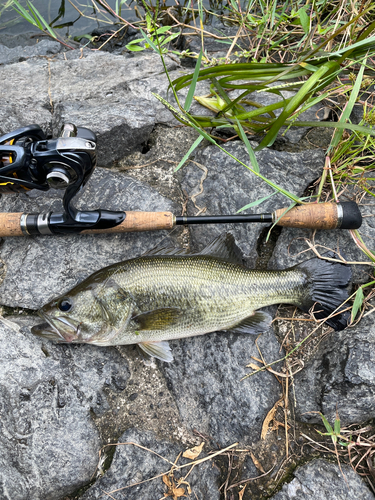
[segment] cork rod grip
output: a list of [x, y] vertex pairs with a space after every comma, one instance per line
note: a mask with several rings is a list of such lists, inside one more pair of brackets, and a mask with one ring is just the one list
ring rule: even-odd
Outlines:
[[[336, 203], [312, 203], [294, 207], [283, 215], [282, 215], [288, 208], [283, 208], [279, 209], [274, 212], [274, 219], [277, 225], [282, 226], [299, 228], [322, 229], [334, 229], [339, 226], [338, 209]], [[281, 218], [277, 221], [280, 216]]]
[[170, 212], [147, 212], [135, 211], [133, 212], [125, 212], [126, 216], [124, 221], [120, 224], [112, 228], [107, 229], [85, 230], [80, 233], [81, 234], [117, 233], [126, 232], [134, 232], [154, 230], [172, 229], [174, 226], [174, 215]]
[[20, 221], [21, 219], [22, 213], [0, 213], [0, 237], [5, 236], [22, 236], [24, 235], [21, 229]]

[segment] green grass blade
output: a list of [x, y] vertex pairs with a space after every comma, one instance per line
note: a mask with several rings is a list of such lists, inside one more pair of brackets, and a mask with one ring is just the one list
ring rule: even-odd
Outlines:
[[234, 117], [236, 121], [239, 132], [239, 134], [242, 140], [245, 144], [248, 152], [251, 163], [255, 172], [259, 174], [259, 166], [253, 150], [241, 124], [237, 118], [238, 117]]
[[159, 49], [153, 42], [140, 27], [140, 31], [145, 40], [151, 47], [154, 51], [160, 55], [160, 53]]
[[[33, 18], [28, 11], [26, 11], [22, 5], [16, 0], [13, 0], [12, 8], [18, 12], [24, 19], [34, 26], [38, 27], [38, 26]], [[16, 6], [15, 8], [13, 4], [17, 5]]]
[[[356, 80], [354, 85], [348, 102], [340, 118], [339, 123], [345, 123], [350, 116], [358, 96], [363, 78], [364, 71], [367, 61], [367, 57], [363, 62], [358, 73]], [[343, 133], [343, 129], [339, 129], [335, 131], [335, 132], [333, 137], [328, 151], [332, 148], [336, 147], [341, 139]]]
[[297, 93], [285, 107], [283, 111], [271, 127], [269, 131], [256, 149], [259, 150], [272, 145], [276, 139], [277, 136], [280, 129], [288, 118], [309, 96], [309, 95], [317, 85], [320, 80], [328, 74], [336, 70], [338, 66], [337, 62], [332, 61], [322, 65], [316, 72], [312, 74]]
[[[348, 123], [332, 122], [328, 122], [320, 121], [322, 122], [314, 121], [296, 121], [292, 123], [294, 126], [305, 127], [313, 127], [334, 128], [347, 129], [353, 131], [355, 131], [373, 136], [375, 136], [375, 129], [368, 127]], [[286, 126], [290, 123], [287, 119], [285, 122]]]
[[297, 14], [298, 14], [302, 27], [306, 35], [307, 34], [308, 34], [310, 30], [310, 19], [306, 12], [306, 10], [303, 6], [302, 8], [300, 8]]
[[237, 211], [237, 213], [239, 213], [248, 209], [256, 206], [262, 203], [274, 195], [277, 194], [277, 191], [275, 191], [269, 195], [255, 201], [247, 205], [246, 205]]
[[351, 314], [351, 322], [354, 322], [358, 312], [360, 309], [363, 303], [364, 299], [363, 288], [361, 287], [360, 286], [356, 292]]
[[52, 37], [56, 39], [57, 37], [56, 35], [47, 22], [39, 12], [36, 7], [32, 4], [28, 2], [28, 7], [29, 5], [30, 11], [31, 9], [43, 24]]
[[334, 433], [334, 432], [331, 426], [325, 416], [321, 413], [320, 415], [322, 419], [324, 425], [326, 429], [330, 436], [331, 435]]
[[200, 67], [203, 54], [202, 48], [201, 50], [198, 57], [193, 75], [192, 81], [185, 101], [184, 106], [185, 111], [189, 111], [190, 108], [192, 103], [199, 75]]
[[375, 36], [372, 36], [351, 45], [338, 50], [338, 51], [331, 53], [326, 54], [333, 57], [335, 57], [340, 56], [354, 51], [354, 53], [357, 49], [361, 49], [361, 51], [373, 50], [375, 45]]
[[188, 159], [194, 150], [197, 148], [204, 138], [203, 135], [200, 135], [194, 142], [188, 151], [184, 156], [178, 165], [175, 169], [174, 172], [177, 172], [184, 164]]
[[27, 5], [30, 11], [31, 15], [34, 19], [36, 23], [38, 28], [42, 31], [43, 31], [43, 26], [40, 20], [37, 15], [34, 11], [32, 4], [31, 5], [28, 1], [27, 4]]

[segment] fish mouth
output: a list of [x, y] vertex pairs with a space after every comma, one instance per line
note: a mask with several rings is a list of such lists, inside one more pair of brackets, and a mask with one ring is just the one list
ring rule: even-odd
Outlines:
[[47, 339], [62, 343], [70, 343], [78, 339], [80, 331], [80, 325], [75, 323], [75, 321], [67, 318], [66, 317], [52, 318], [47, 315], [40, 312], [39, 314], [46, 322], [33, 326], [31, 329], [32, 333]]

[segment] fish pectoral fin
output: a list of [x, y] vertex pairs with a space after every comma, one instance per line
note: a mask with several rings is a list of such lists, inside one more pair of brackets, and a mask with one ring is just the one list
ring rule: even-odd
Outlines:
[[134, 321], [137, 326], [136, 330], [163, 330], [174, 325], [181, 315], [183, 311], [179, 308], [174, 308], [162, 308], [150, 311], [145, 312], [132, 317], [131, 320]]
[[232, 331], [238, 333], [244, 333], [257, 334], [262, 333], [268, 329], [272, 321], [272, 317], [268, 313], [264, 312], [257, 311], [252, 315], [248, 317], [230, 329]]
[[154, 342], [148, 341], [150, 342], [143, 342], [136, 344], [147, 354], [153, 357], [165, 362], [169, 362], [173, 361], [173, 357], [168, 342], [164, 341], [158, 342]]

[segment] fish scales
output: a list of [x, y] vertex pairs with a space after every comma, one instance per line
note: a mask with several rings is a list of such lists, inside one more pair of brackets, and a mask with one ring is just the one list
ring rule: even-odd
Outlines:
[[[248, 269], [242, 265], [242, 259], [231, 235], [222, 235], [199, 254], [182, 256], [176, 249], [166, 249], [110, 266], [95, 273], [67, 293], [45, 305], [38, 313], [47, 322], [32, 328], [34, 333], [59, 342], [80, 342], [103, 346], [112, 345], [138, 344], [146, 353], [165, 361], [173, 359], [166, 341], [229, 329], [239, 332], [258, 334], [266, 330], [272, 319], [268, 313], [257, 309], [273, 304], [290, 303], [308, 312], [318, 301], [319, 309], [314, 317], [327, 318], [348, 296], [347, 287], [351, 278], [351, 272], [348, 266], [315, 258], [288, 269], [280, 271], [261, 271]], [[346, 316], [341, 313], [325, 321], [336, 330], [346, 328]]]

